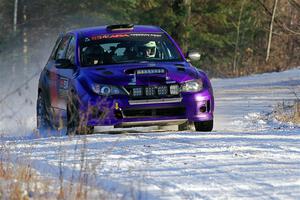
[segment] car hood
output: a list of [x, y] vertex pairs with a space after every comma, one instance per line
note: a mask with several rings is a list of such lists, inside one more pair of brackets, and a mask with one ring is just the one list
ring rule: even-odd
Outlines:
[[[178, 62], [174, 63], [145, 63], [123, 64], [104, 66], [88, 67], [80, 69], [80, 75], [88, 82], [107, 84], [124, 86], [131, 85], [157, 85], [164, 84], [181, 83], [190, 80], [194, 79], [201, 78], [201, 74], [196, 68], [192, 67], [189, 63], [183, 62]], [[138, 73], [138, 71], [143, 73]]]

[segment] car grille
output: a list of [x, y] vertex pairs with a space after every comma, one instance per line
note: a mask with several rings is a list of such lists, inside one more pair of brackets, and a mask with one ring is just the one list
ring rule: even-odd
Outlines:
[[130, 99], [147, 99], [166, 98], [179, 97], [180, 91], [179, 93], [180, 88], [179, 85], [175, 84], [171, 84], [173, 85], [169, 85], [149, 86], [129, 86], [125, 87], [128, 92], [130, 95]]
[[164, 108], [146, 109], [133, 109], [123, 110], [123, 114], [124, 118], [131, 118], [148, 117], [172, 117], [179, 116], [177, 117], [184, 116], [185, 116], [185, 108], [183, 107], [173, 107], [169, 108]]

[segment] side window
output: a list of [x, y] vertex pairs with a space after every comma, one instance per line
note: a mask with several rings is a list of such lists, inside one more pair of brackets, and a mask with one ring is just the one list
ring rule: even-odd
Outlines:
[[69, 42], [70, 36], [67, 36], [63, 37], [60, 43], [56, 52], [55, 59], [55, 60], [60, 59], [65, 59], [66, 50], [68, 46]]
[[66, 54], [66, 59], [68, 59], [72, 62], [71, 63], [75, 65], [75, 54], [76, 44], [76, 40], [74, 36], [72, 36], [72, 39], [71, 37], [70, 41]]
[[58, 47], [62, 39], [62, 38], [60, 35], [56, 41], [55, 45], [51, 53], [50, 59], [52, 60], [55, 59], [56, 54], [57, 50]]

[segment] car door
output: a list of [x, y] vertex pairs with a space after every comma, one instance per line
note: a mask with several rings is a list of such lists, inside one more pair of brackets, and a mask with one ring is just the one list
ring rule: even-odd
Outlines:
[[53, 109], [49, 109], [51, 105], [51, 102], [53, 98], [54, 95], [55, 97], [55, 92], [53, 88], [53, 78], [50, 78], [54, 76], [53, 75], [51, 72], [51, 69], [55, 63], [55, 58], [57, 50], [61, 42], [64, 35], [62, 34], [60, 34], [51, 53], [50, 57], [41, 74], [39, 82], [39, 87], [42, 88], [43, 94], [47, 107], [48, 112], [51, 112], [52, 110]]
[[58, 77], [57, 81], [58, 91], [58, 102], [57, 107], [60, 109], [66, 110], [67, 103], [68, 97], [68, 93], [70, 80], [74, 77], [74, 74], [77, 68], [76, 65], [75, 55], [76, 51], [76, 40], [75, 36], [71, 35], [69, 39], [68, 46], [63, 56], [62, 55], [62, 59], [65, 59], [69, 60], [71, 65], [64, 68], [62, 67], [57, 68], [57, 73]]
[[[61, 40], [56, 51], [52, 61], [48, 69], [50, 87], [49, 91], [50, 95], [51, 107], [54, 109], [55, 115], [60, 115], [61, 110], [66, 110], [66, 106], [67, 94], [70, 80], [73, 76], [75, 67], [75, 57], [76, 41], [75, 36], [71, 35], [65, 35]], [[71, 64], [74, 65], [74, 68], [70, 68], [70, 66], [63, 67], [61, 66], [58, 67], [58, 60], [62, 59], [69, 59]]]

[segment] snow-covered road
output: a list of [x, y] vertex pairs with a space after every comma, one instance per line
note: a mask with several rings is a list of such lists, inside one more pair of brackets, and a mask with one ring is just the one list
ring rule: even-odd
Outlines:
[[215, 130], [210, 133], [163, 131], [148, 129], [124, 129], [115, 131], [99, 130], [99, 134], [84, 136], [69, 137], [63, 136], [32, 139], [18, 137], [7, 141], [1, 140], [2, 145], [6, 145], [10, 150], [10, 154], [20, 162], [27, 162], [45, 176], [56, 178], [61, 176], [67, 181], [77, 180], [78, 174], [84, 174], [88, 185], [94, 188], [102, 188], [112, 194], [106, 198], [145, 199], [300, 199], [300, 128], [291, 124], [281, 124], [267, 115], [278, 102], [294, 100], [300, 91], [300, 68], [285, 72], [266, 74], [233, 79], [217, 79], [213, 80], [216, 102], [216, 116]]

